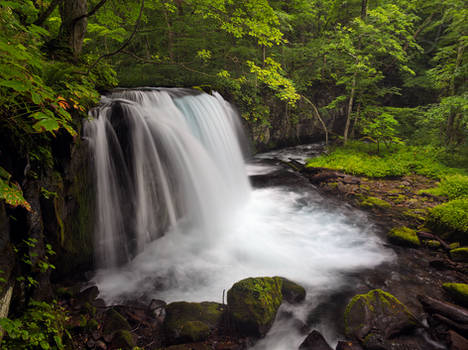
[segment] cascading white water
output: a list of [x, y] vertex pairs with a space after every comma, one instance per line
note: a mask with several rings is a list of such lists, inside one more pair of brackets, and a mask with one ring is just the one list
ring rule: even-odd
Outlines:
[[[392, 258], [376, 236], [372, 225], [363, 213], [330, 203], [304, 182], [289, 187], [280, 185], [250, 190], [239, 142], [240, 126], [236, 113], [219, 95], [196, 94], [180, 90], [140, 90], [116, 92], [104, 99], [102, 105], [91, 114], [95, 117], [86, 125], [86, 133], [94, 152], [97, 192], [96, 257], [100, 267], [92, 281], [98, 285], [101, 297], [110, 303], [157, 298], [167, 301], [221, 301], [223, 293], [235, 282], [247, 277], [262, 276], [284, 276], [305, 286], [309, 295], [305, 304], [291, 310], [295, 318], [305, 322], [308, 314], [317, 304], [322, 296], [339, 290], [349, 283], [345, 274], [375, 266]], [[291, 320], [276, 322], [268, 337], [255, 345], [258, 350], [281, 350], [297, 348], [305, 336], [297, 331]], [[293, 149], [283, 153], [272, 153], [257, 157], [257, 163], [247, 166], [251, 175], [265, 176], [279, 170], [288, 173], [277, 164], [272, 166], [264, 159], [296, 157]], [[336, 333], [324, 323], [317, 326], [329, 339], [336, 339]], [[302, 153], [297, 160], [305, 159]]]
[[237, 116], [227, 102], [218, 94], [189, 94], [184, 90], [152, 90], [120, 90], [104, 98], [100, 107], [92, 111], [93, 118], [86, 125], [85, 134], [94, 150], [94, 163], [96, 172], [97, 204], [96, 240], [95, 244], [96, 258], [99, 267], [114, 267], [129, 261], [149, 243], [171, 228], [184, 226], [196, 227], [205, 235], [217, 235], [227, 217], [225, 215], [247, 200], [250, 190], [237, 133], [239, 129]]

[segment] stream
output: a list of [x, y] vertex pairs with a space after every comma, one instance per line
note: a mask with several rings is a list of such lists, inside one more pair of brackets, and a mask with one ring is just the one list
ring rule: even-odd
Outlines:
[[[274, 325], [267, 337], [258, 343], [254, 349], [288, 349], [297, 348], [311, 327], [318, 329], [332, 345], [341, 334], [343, 309], [358, 284], [360, 272], [395, 259], [392, 250], [385, 248], [376, 234], [376, 228], [363, 212], [324, 197], [305, 179], [280, 162], [292, 159], [301, 162], [321, 152], [321, 145], [307, 145], [257, 155], [248, 162], [236, 162], [242, 149], [234, 139], [237, 132], [235, 122], [231, 123], [232, 128], [210, 124], [205, 127], [197, 118], [206, 118], [206, 113], [224, 112], [231, 118], [234, 113], [220, 96], [203, 96], [170, 95], [164, 91], [132, 92], [128, 95], [121, 93], [97, 112], [99, 116], [88, 135], [100, 152], [96, 159], [98, 189], [102, 185], [98, 200], [100, 223], [97, 228], [98, 261], [103, 262], [92, 280], [99, 288], [101, 297], [109, 304], [135, 300], [161, 299], [165, 301], [211, 301], [222, 302], [226, 291], [237, 281], [247, 277], [282, 276], [303, 285], [307, 291], [306, 301], [298, 306], [282, 305]], [[151, 196], [153, 191], [171, 198], [171, 207], [163, 214], [163, 225], [153, 232], [148, 231], [155, 223], [139, 215], [160, 210]], [[115, 101], [124, 99], [124, 108], [128, 108], [118, 121], [104, 119], [115, 116]], [[123, 183], [134, 183], [137, 190], [117, 193]], [[165, 174], [164, 181], [155, 182], [155, 176], [161, 179], [161, 169], [172, 169], [174, 174]], [[134, 236], [128, 237], [128, 220], [136, 227]], [[244, 187], [243, 177], [250, 176], [252, 186]], [[116, 148], [119, 155], [117, 160], [111, 160]], [[212, 132], [222, 132], [222, 138], [217, 139]], [[219, 154], [221, 147], [231, 155]], [[151, 166], [157, 159], [161, 164], [156, 167]], [[119, 128], [125, 124], [126, 136]], [[106, 231], [108, 222], [114, 231]], [[118, 201], [127, 201], [125, 207]], [[203, 161], [201, 166], [193, 161]], [[158, 112], [153, 114], [156, 103]], [[169, 113], [171, 118], [162, 120]], [[179, 122], [174, 123], [176, 113]], [[107, 143], [101, 139], [107, 135]]]

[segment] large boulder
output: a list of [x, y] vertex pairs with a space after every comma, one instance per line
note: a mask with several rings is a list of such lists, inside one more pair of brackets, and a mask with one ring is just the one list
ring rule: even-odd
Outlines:
[[277, 311], [283, 300], [282, 290], [283, 282], [282, 278], [278, 277], [259, 277], [257, 278], [248, 278], [240, 281], [234, 284], [227, 294], [228, 309], [231, 318], [236, 329], [241, 335], [259, 337], [263, 337], [271, 327], [275, 318]]
[[361, 342], [366, 348], [370, 348], [378, 343], [382, 344], [386, 343], [390, 339], [406, 330], [413, 328], [418, 324], [417, 319], [413, 316], [405, 305], [392, 295], [379, 289], [369, 291], [367, 294], [360, 294], [353, 297], [347, 306], [345, 313], [345, 333], [347, 337], [355, 339]]
[[275, 318], [278, 309], [282, 302], [285, 301], [291, 304], [296, 304], [301, 302], [305, 299], [306, 293], [305, 289], [297, 283], [282, 277], [259, 277], [244, 279], [234, 284], [227, 294], [227, 298], [229, 314], [235, 328], [240, 334], [246, 336], [263, 337], [271, 327]]
[[164, 328], [169, 341], [174, 344], [178, 344], [192, 342], [199, 342], [204, 340], [221, 325], [223, 314], [223, 305], [213, 302], [192, 303], [184, 302], [174, 302], [166, 306], [166, 317], [164, 321]]

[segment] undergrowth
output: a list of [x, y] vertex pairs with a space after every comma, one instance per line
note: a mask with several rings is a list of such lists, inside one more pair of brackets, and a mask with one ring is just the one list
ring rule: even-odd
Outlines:
[[390, 177], [397, 177], [412, 174], [416, 174], [438, 179], [448, 175], [461, 174], [465, 173], [464, 169], [453, 168], [447, 165], [449, 159], [447, 156], [447, 150], [443, 148], [439, 148], [432, 146], [418, 146], [394, 145], [390, 148], [381, 150], [378, 153], [375, 144], [360, 142], [351, 142], [347, 146], [338, 147], [332, 150], [329, 154], [308, 160], [307, 167], [323, 167], [343, 171], [350, 174], [366, 176], [375, 178]]

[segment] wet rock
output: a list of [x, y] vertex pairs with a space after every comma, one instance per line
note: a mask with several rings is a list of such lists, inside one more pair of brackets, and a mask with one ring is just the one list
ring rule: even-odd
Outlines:
[[296, 304], [301, 302], [305, 299], [306, 295], [306, 292], [304, 288], [298, 284], [285, 278], [282, 278], [282, 286], [281, 293], [282, 291], [283, 300], [284, 300], [291, 304]]
[[306, 338], [302, 343], [299, 348], [299, 350], [332, 350], [332, 349], [329, 345], [324, 338], [321, 333], [316, 330], [313, 330]]
[[136, 345], [132, 335], [128, 330], [118, 330], [114, 335], [111, 343], [111, 347], [116, 349], [129, 350], [133, 349]]
[[468, 309], [443, 301], [432, 298], [428, 296], [418, 296], [418, 298], [425, 310], [431, 314], [439, 314], [448, 318], [449, 319], [462, 324], [468, 324]]
[[239, 334], [247, 336], [262, 337], [266, 334], [271, 327], [275, 318], [278, 309], [282, 301], [282, 278], [260, 277], [258, 278], [248, 278], [240, 281], [234, 284], [227, 294], [228, 309], [234, 325]]
[[163, 349], [165, 350], [212, 350], [212, 347], [206, 344], [202, 343], [193, 343], [189, 344], [183, 344], [170, 346], [166, 348]]
[[468, 349], [468, 339], [451, 330], [449, 332], [448, 330], [450, 345], [450, 350], [464, 350]]
[[446, 283], [442, 285], [444, 289], [451, 298], [457, 303], [466, 307], [468, 307], [468, 284], [460, 283]]
[[388, 233], [387, 237], [390, 242], [394, 244], [410, 247], [420, 247], [421, 243], [417, 234], [416, 235], [416, 231], [406, 227], [398, 227], [393, 229]]
[[459, 262], [463, 262], [468, 263], [468, 247], [460, 247], [462, 248], [458, 248], [450, 250], [450, 257], [451, 257], [453, 261]]
[[363, 350], [362, 346], [358, 343], [357, 342], [345, 341], [339, 341], [336, 347], [336, 350]]
[[205, 340], [220, 325], [223, 314], [223, 305], [213, 302], [192, 303], [184, 302], [174, 302], [166, 306], [166, 317], [164, 323], [164, 328], [167, 336], [172, 343], [178, 343], [197, 342]]
[[77, 298], [80, 303], [84, 304], [86, 303], [90, 303], [94, 302], [97, 298], [99, 294], [99, 290], [95, 285], [84, 290], [77, 295]]
[[98, 340], [97, 342], [96, 340], [95, 347], [96, 349], [105, 350], [107, 350], [107, 345], [102, 341]]
[[161, 300], [152, 299], [148, 307], [149, 313], [161, 324], [163, 323], [166, 316], [166, 310], [165, 310], [167, 303]]
[[365, 294], [361, 294], [354, 296], [346, 307], [345, 316], [345, 334], [350, 338], [354, 338], [362, 342], [373, 334], [381, 337], [385, 340], [397, 335], [402, 332], [413, 327], [417, 324], [417, 320], [410, 312], [407, 307], [392, 295], [381, 290], [377, 289]]
[[118, 312], [114, 309], [109, 309], [105, 315], [103, 330], [103, 335], [111, 335], [120, 330], [125, 330], [129, 331], [131, 328], [127, 320]]

